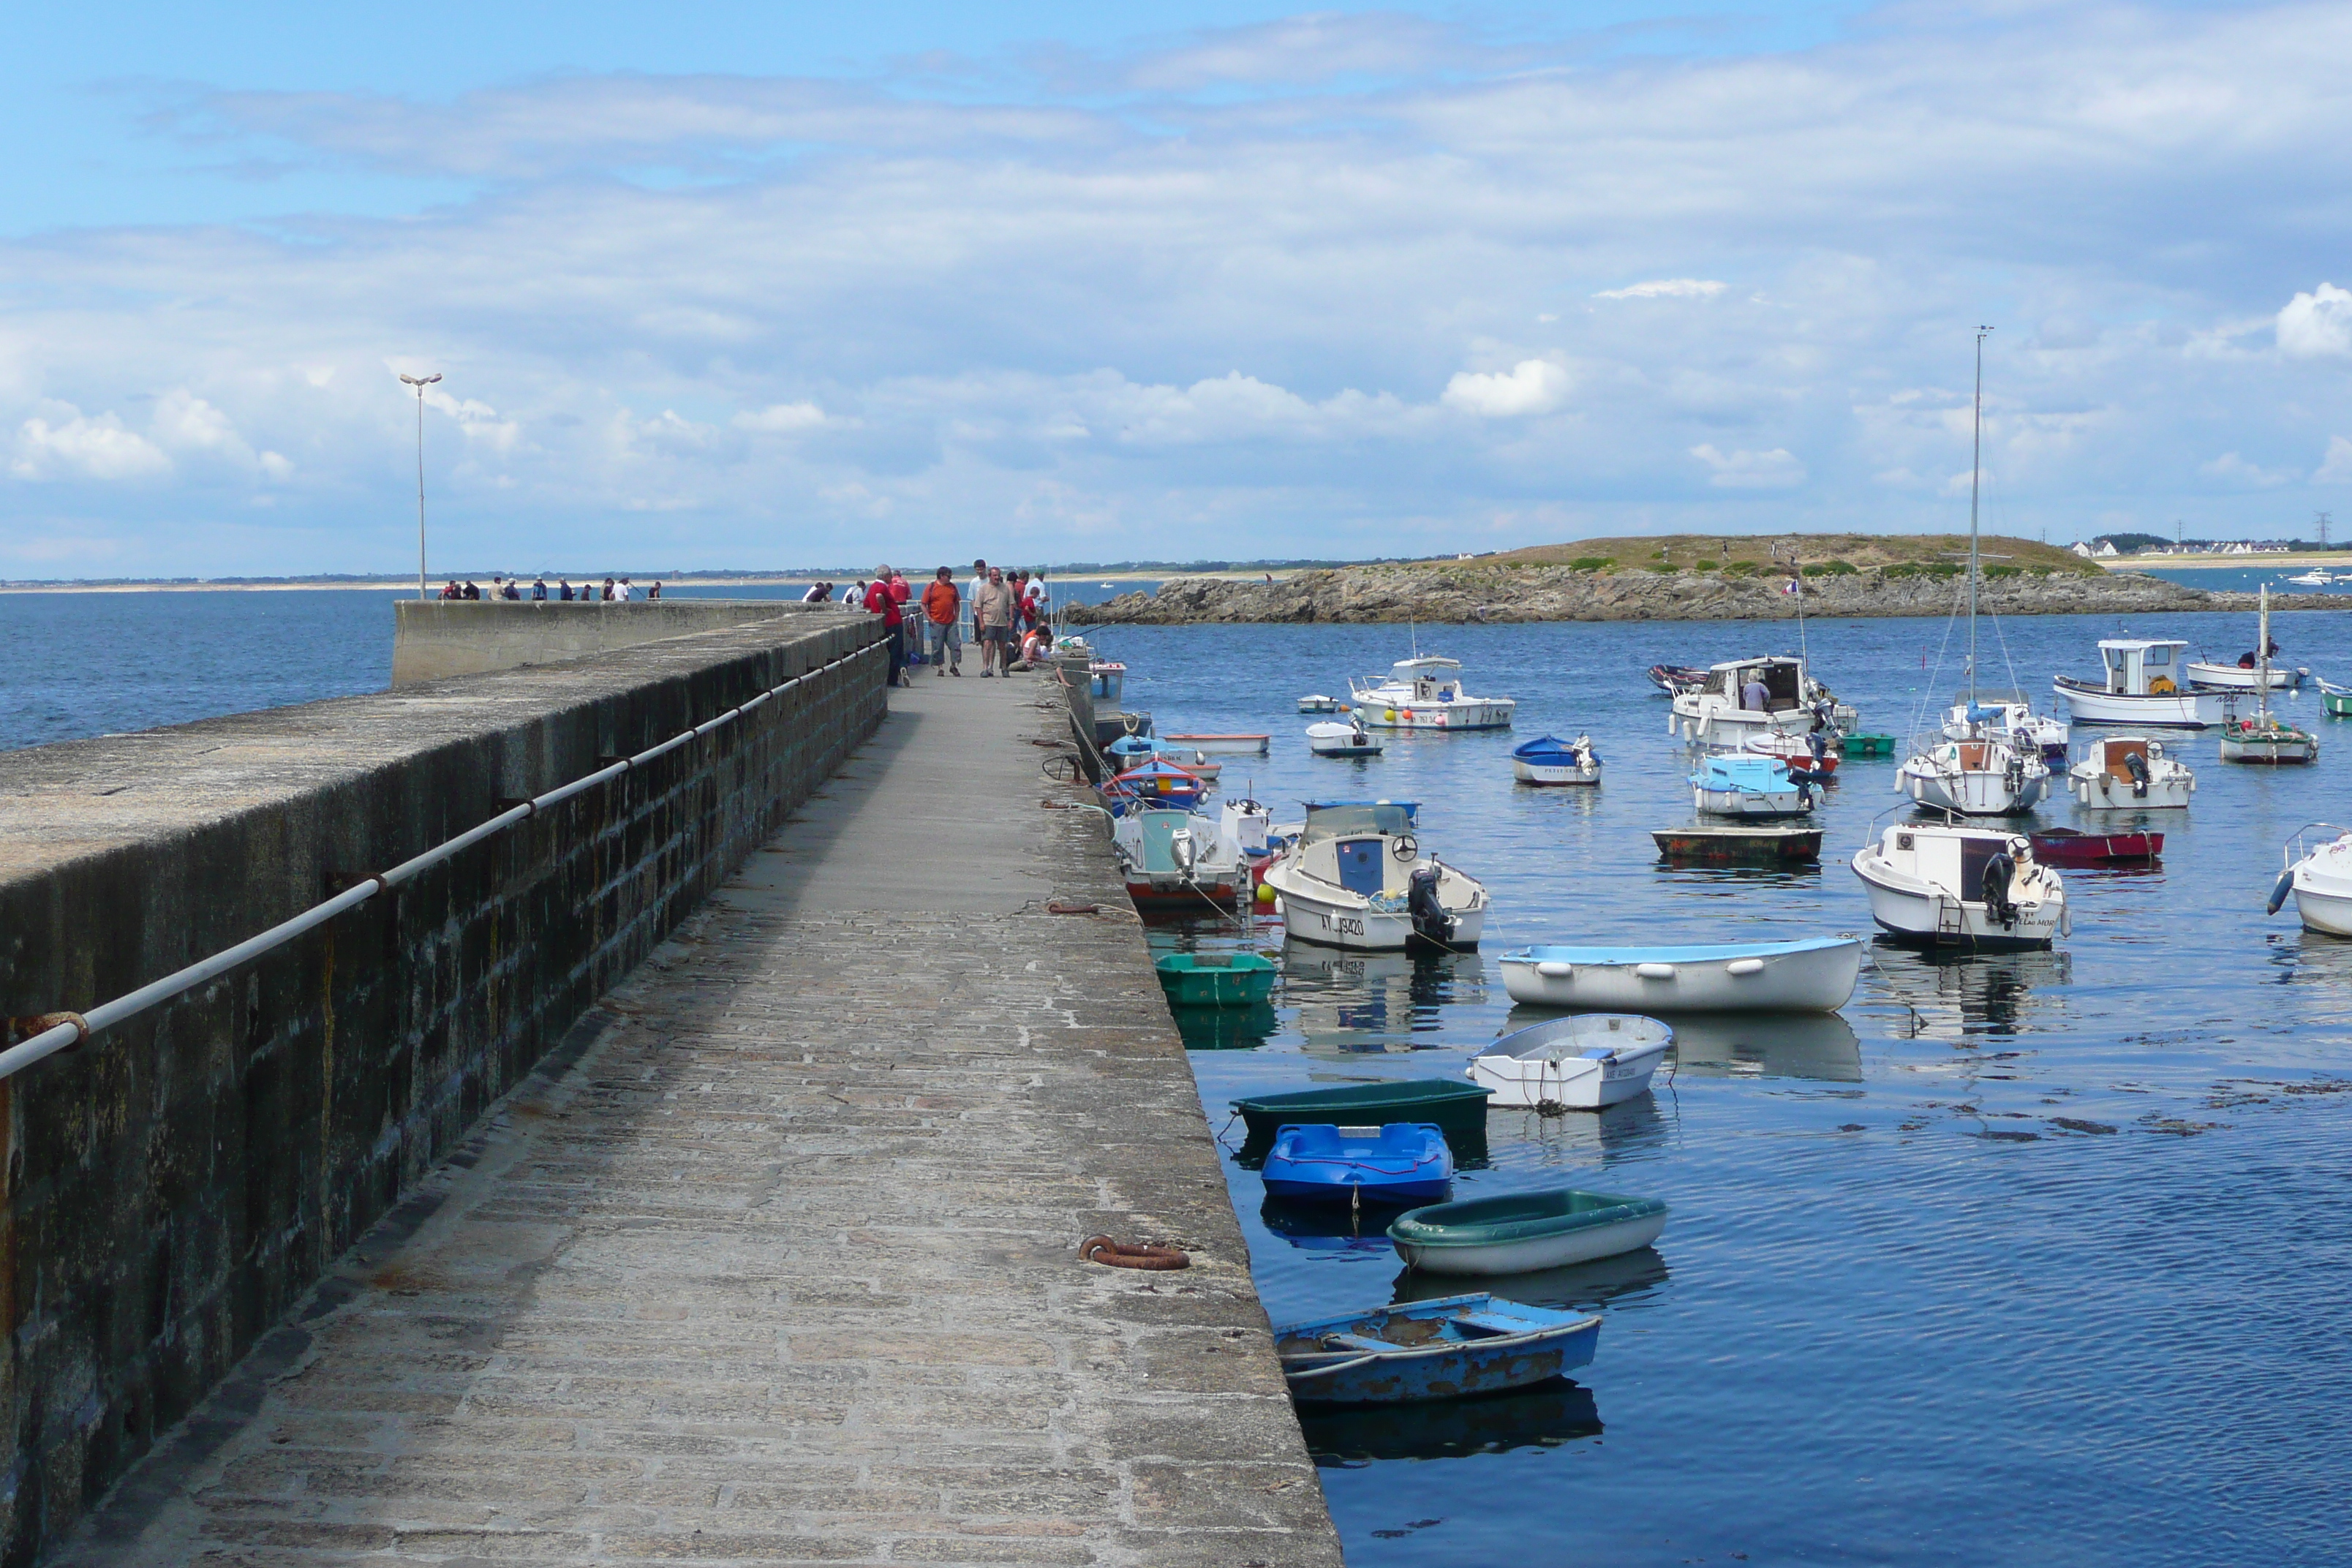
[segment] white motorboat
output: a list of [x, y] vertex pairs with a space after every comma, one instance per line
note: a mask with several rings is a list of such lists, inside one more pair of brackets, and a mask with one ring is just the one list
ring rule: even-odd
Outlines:
[[1745, 752], [1709, 753], [1699, 760], [1698, 770], [1688, 776], [1696, 808], [1704, 814], [1765, 819], [1782, 818], [1811, 814], [1815, 803], [1811, 784], [1792, 780], [1788, 766], [1777, 757]]
[[1359, 719], [1366, 724], [1396, 729], [1474, 730], [1509, 728], [1516, 703], [1511, 698], [1472, 698], [1462, 689], [1459, 661], [1445, 658], [1421, 655], [1393, 664], [1390, 679], [1376, 684], [1351, 681], [1352, 706]]
[[1519, 782], [1542, 785], [1597, 785], [1601, 781], [1601, 759], [1589, 734], [1580, 734], [1573, 742], [1564, 742], [1549, 735], [1521, 744], [1513, 750], [1514, 775]]
[[1309, 694], [1297, 700], [1297, 710], [1301, 713], [1321, 713], [1345, 711], [1349, 705], [1343, 700], [1320, 694]]
[[2050, 773], [2038, 751], [2022, 751], [2000, 738], [1943, 742], [1915, 753], [1899, 767], [1895, 788], [1927, 806], [1968, 816], [2004, 816], [2031, 811], [2047, 791]]
[[[2290, 839], [2282, 855], [2285, 865], [2274, 886], [2267, 906], [2270, 912], [2276, 913], [2290, 895], [2294, 898], [2304, 927], [2330, 935], [2352, 936], [2352, 831], [2333, 824], [2315, 823], [2302, 828]], [[2318, 829], [2336, 836], [2305, 853], [2305, 839]]]
[[2260, 640], [2256, 655], [2255, 715], [2251, 718], [2231, 717], [2223, 725], [2218, 754], [2223, 762], [2272, 765], [2311, 763], [2316, 761], [2318, 749], [2315, 736], [2273, 716], [2269, 704], [2271, 688], [2265, 681], [2272, 669], [2269, 661], [2273, 646], [2269, 634], [2268, 584], [2260, 588]]
[[1490, 1107], [1597, 1110], [1618, 1104], [1647, 1090], [1655, 1069], [1675, 1040], [1674, 1029], [1655, 1019], [1638, 1016], [1585, 1014], [1545, 1022], [1507, 1035], [1473, 1059], [1465, 1074], [1473, 1083], [1493, 1089]]
[[1853, 856], [1853, 868], [1865, 887], [1875, 922], [1894, 938], [1917, 945], [1962, 947], [1983, 951], [2047, 947], [2068, 930], [2063, 882], [2056, 873], [2036, 861], [2029, 838], [2008, 831], [1958, 825], [1897, 825], [1887, 826], [1879, 840], [1866, 844]]
[[2068, 771], [2069, 789], [2080, 805], [2094, 809], [2174, 809], [2189, 807], [2196, 786], [2193, 773], [2186, 765], [2166, 754], [2161, 742], [2150, 737], [2123, 735], [2100, 738]]
[[1603, 1012], [1830, 1012], [1844, 1005], [1853, 993], [1862, 960], [1862, 942], [1854, 937], [1832, 937], [1787, 942], [1628, 947], [1541, 945], [1505, 952], [1497, 959], [1511, 999], [1526, 1005]]
[[1210, 817], [1191, 811], [1140, 806], [1113, 819], [1112, 844], [1127, 891], [1139, 910], [1194, 910], [1228, 907], [1248, 891], [1251, 880], [1238, 845]]
[[2259, 668], [2259, 660], [2250, 663], [2228, 665], [2206, 661], [2191, 661], [2183, 667], [2191, 684], [2200, 689], [2252, 693], [2263, 689], [2273, 691], [2298, 689], [2312, 674], [2306, 667], [2289, 668], [2273, 667], [2266, 672]]
[[1667, 732], [1685, 740], [1737, 747], [1752, 736], [1773, 731], [1800, 735], [1813, 729], [1822, 717], [1815, 706], [1828, 698], [1807, 676], [1803, 658], [1789, 656], [1770, 656], [1713, 665], [1698, 689], [1676, 693], [1672, 702]]
[[2287, 582], [2304, 586], [2323, 587], [2329, 585], [2336, 580], [2325, 568], [2314, 568], [2308, 571], [2285, 578]]
[[2231, 710], [2233, 694], [2186, 687], [2188, 643], [2178, 639], [2102, 638], [2098, 645], [2106, 669], [2104, 683], [2060, 676], [2053, 687], [2076, 721], [2164, 728], [2204, 728], [2222, 722]]
[[1943, 721], [1942, 732], [1946, 738], [1958, 741], [1992, 735], [2005, 740], [2021, 752], [2036, 751], [2047, 763], [2064, 762], [2068, 752], [2070, 728], [2064, 721], [2033, 712], [2030, 700], [2021, 693], [1960, 695]]
[[1307, 942], [1364, 951], [1469, 951], [1478, 943], [1489, 900], [1483, 885], [1434, 858], [1421, 856], [1413, 806], [1399, 802], [1309, 803], [1295, 845], [1265, 869], [1263, 885], [1274, 891], [1289, 935]]
[[1383, 741], [1370, 733], [1359, 720], [1349, 722], [1326, 721], [1309, 725], [1306, 732], [1311, 754], [1327, 757], [1357, 757], [1379, 755], [1383, 750]]

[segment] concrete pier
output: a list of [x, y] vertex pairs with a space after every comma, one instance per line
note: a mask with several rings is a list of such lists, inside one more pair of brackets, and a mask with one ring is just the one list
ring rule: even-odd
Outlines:
[[[891, 694], [890, 717], [828, 785], [529, 1077], [55, 1555], [71, 1564], [442, 1563], [1339, 1564], [1340, 1554], [1280, 1378], [1195, 1088], [1091, 814], [1041, 806], [1069, 795], [1038, 767], [1066, 723], [1041, 682], [968, 674]], [[1190, 1270], [1146, 1275], [1079, 1262], [1076, 1245], [1093, 1232], [1185, 1247]], [[1048, 901], [1098, 905], [1099, 914], [1047, 914]]]

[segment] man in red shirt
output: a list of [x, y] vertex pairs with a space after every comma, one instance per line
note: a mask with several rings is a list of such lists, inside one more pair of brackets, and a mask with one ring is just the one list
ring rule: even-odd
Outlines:
[[959, 620], [962, 597], [952, 580], [950, 567], [938, 567], [934, 580], [925, 588], [921, 601], [928, 632], [927, 655], [939, 677], [952, 673], [961, 678], [961, 637]]
[[882, 615], [887, 637], [888, 662], [887, 685], [894, 687], [910, 683], [905, 675], [905, 645], [901, 598], [891, 591], [891, 568], [887, 563], [880, 566], [866, 595], [865, 608], [869, 612]]

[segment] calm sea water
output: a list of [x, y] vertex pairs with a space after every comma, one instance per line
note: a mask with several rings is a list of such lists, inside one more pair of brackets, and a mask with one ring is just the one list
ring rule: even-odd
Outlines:
[[[1563, 1184], [1665, 1197], [1675, 1216], [1655, 1251], [1501, 1286], [1505, 1293], [1605, 1314], [1598, 1359], [1567, 1389], [1444, 1409], [1307, 1422], [1351, 1564], [1438, 1566], [1486, 1562], [2248, 1563], [2348, 1562], [2342, 1475], [2352, 1379], [2338, 1310], [2352, 1248], [2352, 947], [2262, 912], [2284, 836], [2313, 817], [2347, 817], [2352, 733], [2302, 696], [2285, 710], [2322, 730], [2322, 761], [2309, 771], [2224, 768], [2210, 737], [2168, 742], [2199, 772], [2194, 809], [2147, 816], [2168, 838], [2159, 868], [2067, 874], [2075, 932], [2053, 953], [1937, 961], [1879, 944], [1843, 1018], [1682, 1024], [1676, 1063], [1650, 1096], [1599, 1115], [1492, 1114], [1489, 1166], [1462, 1174], [1459, 1196]], [[1871, 930], [1849, 855], [1896, 798], [1890, 762], [1852, 762], [1829, 796], [1825, 863], [1803, 874], [1664, 869], [1647, 832], [1690, 819], [1685, 760], [1643, 668], [1794, 648], [1793, 629], [1774, 624], [1424, 627], [1422, 647], [1462, 658], [1469, 689], [1520, 700], [1516, 734], [1393, 737], [1378, 761], [1310, 758], [1293, 702], [1409, 652], [1403, 627], [1128, 628], [1097, 640], [1131, 667], [1128, 693], [1166, 730], [1271, 731], [1270, 759], [1228, 759], [1227, 782], [1284, 809], [1310, 795], [1421, 800], [1423, 844], [1490, 884], [1488, 955], [1524, 942], [1709, 942]], [[1490, 955], [1420, 963], [1283, 944], [1270, 923], [1255, 940], [1283, 958], [1276, 1009], [1251, 1027], [1192, 1035], [1194, 1068], [1214, 1125], [1244, 1092], [1458, 1073], [1480, 1045], [1535, 1016], [1510, 1005]], [[1268, 1310], [1280, 1321], [1454, 1288], [1403, 1279], [1385, 1241], [1267, 1205], [1256, 1174], [1227, 1158], [1227, 1178]], [[1907, 734], [1923, 698], [1948, 702], [1953, 680], [1930, 677], [1945, 623], [1874, 620], [1812, 626], [1814, 668], [1876, 728]], [[2006, 623], [1985, 661], [2003, 685], [2002, 638], [2028, 690], [2093, 665], [2108, 624], [2085, 617]], [[1510, 745], [1541, 732], [1595, 734], [1608, 763], [1600, 791], [1535, 790], [1512, 782]], [[2276, 627], [2292, 659], [2352, 680], [2352, 622], [2298, 615]], [[2252, 644], [2252, 617], [2171, 616], [2163, 626], [2218, 652]], [[1160, 947], [1234, 943], [1211, 926], [1153, 935]], [[2048, 826], [2132, 819], [2059, 805], [2039, 814]]]
[[[408, 596], [374, 589], [82, 594], [0, 593], [0, 751], [175, 723], [235, 712], [382, 689], [390, 681], [394, 599]], [[670, 598], [800, 598], [804, 584], [665, 589]], [[1127, 591], [1157, 584], [1055, 580], [1052, 585], [1060, 602], [1097, 603]]]
[[[2322, 731], [2322, 761], [2310, 771], [2224, 769], [2209, 737], [2173, 742], [2200, 775], [2194, 809], [2150, 817], [2169, 837], [2160, 868], [2067, 875], [2076, 930], [2055, 953], [1936, 961], [1880, 945], [1842, 1019], [1684, 1024], [1675, 1065], [1650, 1096], [1598, 1116], [1493, 1115], [1489, 1163], [1462, 1176], [1464, 1195], [1565, 1183], [1666, 1197], [1675, 1217], [1654, 1252], [1509, 1284], [1523, 1299], [1602, 1310], [1600, 1356], [1572, 1384], [1497, 1402], [1307, 1423], [1351, 1563], [1402, 1567], [1486, 1562], [2258, 1563], [2347, 1562], [2340, 1470], [2352, 1381], [2339, 1312], [2352, 1243], [2352, 948], [2262, 914], [2284, 837], [2312, 817], [2347, 816], [2352, 732], [2299, 697], [2286, 710]], [[1794, 647], [1784, 624], [1645, 624], [1442, 628], [1422, 643], [1465, 659], [1469, 687], [1521, 700], [1515, 735], [1396, 736], [1381, 760], [1326, 763], [1306, 754], [1294, 698], [1381, 670], [1409, 648], [1402, 627], [1118, 627], [1095, 634], [1164, 729], [1272, 731], [1274, 756], [1229, 763], [1229, 784], [1281, 805], [1341, 795], [1423, 801], [1423, 843], [1488, 882], [1496, 897], [1487, 954], [1525, 941], [1700, 941], [1868, 931], [1867, 910], [1844, 858], [1895, 800], [1890, 763], [1851, 762], [1824, 810], [1834, 854], [1807, 873], [1670, 871], [1656, 865], [1647, 830], [1688, 819], [1687, 766], [1642, 669]], [[390, 612], [382, 594], [0, 595], [0, 744], [18, 745], [381, 687], [387, 676]], [[1457, 1075], [1477, 1047], [1519, 1024], [1487, 955], [1420, 963], [1282, 946], [1272, 926], [1253, 937], [1284, 956], [1276, 1008], [1242, 1030], [1194, 1035], [1193, 1065], [1214, 1122], [1238, 1093], [1381, 1078]], [[1267, 1208], [1256, 1175], [1228, 1159], [1227, 1176], [1268, 1309], [1279, 1321], [1413, 1294], [1384, 1242]], [[1814, 666], [1877, 729], [1904, 733], [1955, 685], [1944, 621], [1815, 623]], [[2042, 690], [2054, 670], [2089, 671], [2110, 621], [2018, 620], [1987, 635], [1987, 682]], [[1511, 782], [1508, 747], [1543, 731], [1596, 735], [1609, 770], [1600, 791], [1534, 791]], [[2278, 624], [2288, 660], [2352, 680], [2352, 621], [2301, 614]], [[2253, 641], [2250, 616], [2144, 617], [2225, 658]], [[1231, 945], [1229, 930], [1156, 931], [1159, 945]], [[2042, 823], [2110, 821], [2057, 805]]]

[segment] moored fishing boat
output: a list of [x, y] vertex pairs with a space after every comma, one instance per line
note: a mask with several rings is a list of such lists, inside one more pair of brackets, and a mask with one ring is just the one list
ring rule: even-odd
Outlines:
[[1906, 760], [1898, 770], [1895, 788], [1927, 806], [1968, 816], [2001, 816], [2031, 811], [2046, 792], [2050, 771], [2036, 750], [2021, 750], [2002, 739], [1989, 737], [1930, 744]]
[[1663, 1200], [1568, 1189], [1556, 1189], [1442, 1204], [1412, 1211], [1391, 1224], [1387, 1234], [1409, 1269], [1454, 1276], [1486, 1276], [1530, 1272], [1619, 1255], [1651, 1245], [1664, 1230], [1670, 1213]]
[[1489, 900], [1482, 884], [1435, 858], [1422, 856], [1411, 806], [1394, 802], [1309, 803], [1297, 842], [1264, 873], [1264, 884], [1275, 892], [1290, 936], [1307, 942], [1368, 951], [1471, 951], [1480, 940]]
[[2129, 832], [2112, 834], [2089, 834], [2063, 827], [2034, 832], [2029, 836], [2038, 858], [2049, 866], [2109, 866], [2124, 864], [2153, 864], [2160, 856], [2165, 837], [2162, 833]]
[[1787, 942], [1625, 947], [1547, 944], [1506, 951], [1498, 958], [1507, 993], [1517, 1003], [1584, 1011], [1650, 1014], [1692, 1011], [1826, 1012], [1843, 1006], [1853, 994], [1861, 965], [1862, 943], [1853, 937], [1826, 937]]
[[1112, 825], [1112, 845], [1124, 886], [1139, 910], [1191, 910], [1227, 907], [1248, 893], [1252, 881], [1236, 846], [1229, 841], [1215, 820], [1187, 809], [1140, 803], [1117, 816]]
[[1582, 1014], [1539, 1023], [1506, 1035], [1475, 1057], [1465, 1072], [1469, 1080], [1494, 1089], [1493, 1106], [1518, 1108], [1601, 1110], [1647, 1091], [1654, 1071], [1675, 1039], [1675, 1030], [1656, 1019], [1633, 1015]]
[[1513, 748], [1514, 775], [1520, 782], [1541, 785], [1597, 785], [1601, 781], [1601, 759], [1589, 734], [1580, 734], [1572, 742], [1547, 735]]
[[[2352, 831], [2333, 824], [2315, 823], [2297, 830], [2283, 850], [2284, 869], [2274, 885], [2266, 908], [2274, 914], [2292, 895], [2302, 924], [2311, 930], [2331, 935], [2352, 936]], [[2306, 837], [2322, 830], [2336, 836], [2306, 850]]]
[[1366, 1200], [1392, 1204], [1441, 1202], [1451, 1189], [1455, 1163], [1440, 1128], [1427, 1123], [1392, 1122], [1364, 1126], [1310, 1123], [1280, 1127], [1260, 1172], [1267, 1196], [1294, 1200], [1350, 1203]]
[[2097, 643], [2105, 668], [2105, 679], [2094, 682], [2063, 676], [2054, 678], [2053, 689], [2077, 721], [2165, 728], [2204, 728], [2224, 721], [2234, 698], [2231, 693], [2185, 687], [2187, 642], [2178, 639], [2108, 638]]
[[2332, 717], [2352, 717], [2352, 688], [2338, 686], [2323, 679], [2315, 681], [2320, 691], [2323, 711]]
[[2080, 805], [2095, 809], [2184, 809], [2189, 805], [2195, 790], [2195, 775], [2186, 765], [2166, 754], [2161, 742], [2146, 736], [2118, 735], [2100, 738], [2068, 771], [2069, 787]]
[[2021, 752], [2037, 752], [2045, 763], [2063, 763], [2068, 752], [2071, 728], [2063, 721], [2033, 712], [2031, 700], [2021, 692], [1991, 694], [1960, 694], [1942, 722], [1942, 732], [1948, 740], [1965, 740], [1990, 735], [2003, 739]]
[[2268, 765], [2299, 764], [2315, 762], [2318, 749], [2315, 737], [2274, 717], [2269, 706], [2270, 649], [2267, 584], [2260, 587], [2260, 637], [2255, 674], [2263, 681], [2255, 688], [2257, 712], [2251, 718], [2231, 718], [2224, 723], [2219, 750], [2221, 761]]
[[1970, 826], [1897, 824], [1858, 850], [1851, 864], [1867, 891], [1874, 919], [1890, 935], [1915, 945], [1954, 946], [1986, 951], [2047, 947], [2068, 929], [2063, 885], [2055, 872], [2038, 863], [2028, 837], [2011, 832]]
[[1448, 658], [1417, 655], [1395, 663], [1387, 680], [1370, 684], [1350, 680], [1351, 705], [1360, 722], [1383, 728], [1468, 731], [1510, 727], [1516, 701], [1509, 698], [1473, 698], [1463, 689], [1458, 661]]
[[1776, 757], [1743, 752], [1710, 752], [1699, 760], [1698, 771], [1689, 775], [1696, 808], [1705, 814], [1748, 818], [1782, 818], [1811, 814], [1815, 803], [1811, 784], [1791, 779], [1790, 769]]
[[1822, 707], [1835, 705], [1828, 694], [1809, 679], [1803, 658], [1790, 656], [1769, 656], [1715, 664], [1698, 687], [1675, 695], [1667, 731], [1685, 740], [1736, 747], [1749, 737], [1769, 731], [1801, 734], [1824, 721]]
[[1592, 1360], [1602, 1322], [1597, 1315], [1528, 1306], [1479, 1293], [1387, 1306], [1275, 1328], [1274, 1341], [1290, 1394], [1302, 1405], [1362, 1405], [1452, 1399], [1525, 1388], [1556, 1380]]
[[1237, 732], [1238, 733], [1171, 734], [1161, 738], [1172, 744], [1190, 747], [1201, 753], [1253, 754], [1263, 756], [1270, 753], [1270, 736], [1265, 733]]

